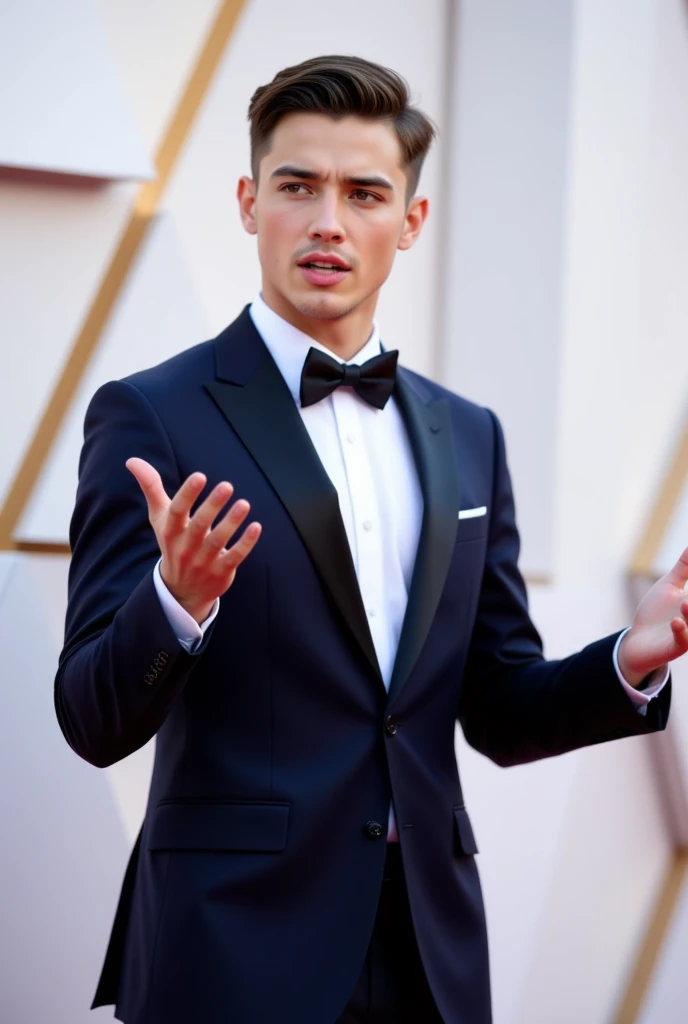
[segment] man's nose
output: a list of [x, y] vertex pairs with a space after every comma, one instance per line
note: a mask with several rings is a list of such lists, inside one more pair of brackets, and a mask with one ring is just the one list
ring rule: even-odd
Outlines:
[[316, 206], [313, 219], [309, 231], [309, 237], [314, 240], [319, 239], [337, 241], [344, 241], [346, 234], [341, 215], [342, 211], [335, 197], [324, 197]]

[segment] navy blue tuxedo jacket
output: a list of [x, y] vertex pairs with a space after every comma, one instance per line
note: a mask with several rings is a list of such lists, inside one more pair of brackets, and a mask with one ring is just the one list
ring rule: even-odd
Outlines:
[[[393, 797], [418, 944], [433, 993], [446, 1024], [488, 1024], [490, 1017], [487, 941], [473, 835], [455, 762], [454, 731], [457, 717], [470, 743], [502, 766], [530, 761], [600, 741], [664, 728], [670, 703], [668, 686], [641, 717], [624, 694], [612, 667], [613, 635], [558, 663], [544, 660], [517, 566], [519, 544], [501, 429], [493, 414], [402, 368], [395, 391], [410, 436], [424, 497], [424, 514], [408, 605], [389, 694], [382, 682], [336, 497], [291, 396], [246, 310], [222, 334], [156, 367], [99, 389], [88, 410], [74, 517], [66, 639], [56, 680], [56, 711], [65, 737], [76, 752], [97, 767], [117, 762], [157, 735], [155, 764], [145, 822], [130, 861], [94, 1006], [114, 1002], [125, 1024], [332, 1024], [343, 1009], [359, 975], [373, 925], [383, 869], [388, 808]], [[193, 470], [206, 473], [209, 488], [228, 478], [263, 525], [263, 536], [220, 603], [219, 615], [194, 654], [178, 644], [155, 594], [152, 573], [159, 554], [142, 495], [124, 463], [135, 454], [156, 465], [170, 495]], [[485, 505], [487, 517], [458, 520], [458, 510]]]

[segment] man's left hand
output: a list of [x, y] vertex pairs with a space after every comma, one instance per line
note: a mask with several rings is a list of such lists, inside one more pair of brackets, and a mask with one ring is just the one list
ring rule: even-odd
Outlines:
[[618, 653], [619, 668], [627, 682], [637, 688], [645, 677], [688, 651], [688, 594], [684, 588], [688, 579], [688, 547], [683, 553], [674, 567], [651, 588], [638, 607], [631, 629], [622, 639]]

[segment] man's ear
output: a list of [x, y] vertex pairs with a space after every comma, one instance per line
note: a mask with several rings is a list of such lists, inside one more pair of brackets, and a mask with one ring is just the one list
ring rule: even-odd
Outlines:
[[408, 207], [402, 232], [397, 247], [400, 250], [406, 250], [411, 248], [416, 241], [421, 231], [429, 212], [429, 201], [426, 197], [420, 196], [416, 196], [411, 199]]
[[257, 231], [255, 208], [257, 184], [253, 179], [247, 176], [243, 176], [238, 182], [237, 191], [237, 197], [240, 215], [243, 226], [247, 233], [255, 235]]

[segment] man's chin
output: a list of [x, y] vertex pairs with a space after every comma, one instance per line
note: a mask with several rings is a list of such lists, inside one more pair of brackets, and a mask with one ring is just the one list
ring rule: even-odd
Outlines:
[[334, 295], [324, 294], [312, 296], [298, 296], [291, 299], [291, 303], [301, 316], [310, 318], [330, 320], [341, 318], [354, 310], [360, 302], [350, 299], [346, 299]]

